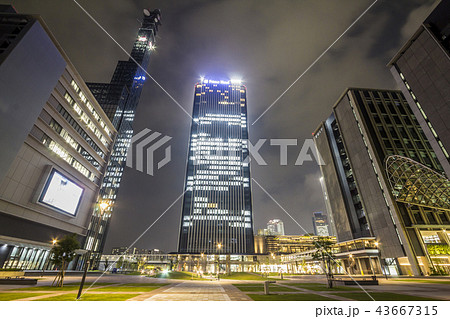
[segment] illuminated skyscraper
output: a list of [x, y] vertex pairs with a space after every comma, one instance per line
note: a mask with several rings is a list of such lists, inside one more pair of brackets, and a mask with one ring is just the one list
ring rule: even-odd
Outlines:
[[133, 132], [132, 126], [145, 79], [150, 56], [156, 40], [156, 34], [161, 23], [161, 15], [160, 10], [149, 11], [144, 9], [143, 21], [136, 38], [129, 60], [125, 61], [119, 61], [110, 83], [87, 83], [90, 89], [118, 132], [114, 147], [100, 191], [99, 201], [105, 201], [109, 203], [109, 207], [103, 216], [98, 235], [96, 230], [99, 220], [99, 213], [94, 211], [84, 248], [89, 249], [94, 246], [94, 268], [99, 258], [104, 246], [111, 216], [120, 185], [123, 172], [126, 161], [127, 152]]
[[189, 146], [184, 198], [182, 211], [178, 252], [182, 253], [231, 254], [250, 254], [254, 252], [253, 237], [253, 225], [250, 174], [250, 164], [245, 160], [248, 155], [248, 140], [246, 87], [241, 85], [240, 81], [225, 81], [203, 80], [195, 86], [195, 91], [190, 141]]

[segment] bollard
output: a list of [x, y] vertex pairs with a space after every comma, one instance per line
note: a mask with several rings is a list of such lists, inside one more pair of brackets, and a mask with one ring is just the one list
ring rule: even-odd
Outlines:
[[269, 294], [269, 281], [265, 281], [264, 284], [264, 294], [267, 295]]
[[265, 281], [264, 284], [264, 294], [266, 295], [270, 294], [269, 289], [269, 284], [271, 283], [275, 283], [275, 281]]

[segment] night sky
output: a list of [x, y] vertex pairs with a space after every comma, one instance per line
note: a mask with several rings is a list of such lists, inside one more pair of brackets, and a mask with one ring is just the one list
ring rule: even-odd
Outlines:
[[[148, 71], [183, 107], [187, 112], [191, 114], [195, 84], [201, 76], [242, 78], [247, 88], [249, 122], [253, 123], [268, 106], [371, 4], [374, 0], [248, 1], [239, 0], [221, 1], [182, 0], [172, 1], [95, 1], [79, 0], [80, 4], [130, 53], [139, 26], [143, 8], [162, 9], [162, 25]], [[393, 56], [414, 32], [430, 11], [435, 0], [380, 0], [260, 120], [249, 128], [250, 140], [254, 145], [260, 137], [268, 140], [260, 152], [269, 165], [263, 166], [252, 165], [252, 177], [268, 191], [308, 232], [312, 231], [312, 212], [326, 210], [319, 181], [320, 171], [316, 163], [308, 162], [301, 166], [294, 165], [303, 143], [330, 113], [332, 107], [346, 87], [362, 87], [395, 89], [396, 85], [386, 65]], [[152, 176], [126, 168], [111, 224], [105, 252], [109, 253], [112, 246], [128, 246], [183, 192], [190, 119], [152, 80], [146, 79], [134, 126], [136, 132], [146, 128], [171, 136], [172, 161]], [[72, 0], [44, 1], [26, 0], [10, 1], [0, 0], [2, 4], [12, 3], [20, 13], [40, 13], [86, 82], [109, 82], [118, 60], [128, 60], [127, 56]], [[176, 251], [182, 203], [180, 199], [135, 245], [140, 248], [158, 248], [168, 252]], [[257, 185], [252, 183], [254, 224], [254, 229], [264, 228], [269, 219], [278, 218], [284, 221], [286, 234], [304, 234], [303, 230], [286, 215]], [[288, 166], [279, 166], [279, 147], [268, 144], [271, 138], [298, 139], [299, 146], [288, 147]]]

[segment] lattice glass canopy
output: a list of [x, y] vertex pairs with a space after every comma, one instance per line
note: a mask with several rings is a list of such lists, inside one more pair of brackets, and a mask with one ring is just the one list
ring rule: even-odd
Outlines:
[[409, 158], [396, 155], [386, 158], [386, 169], [387, 175], [391, 188], [393, 194], [397, 201], [422, 206], [439, 209], [450, 210], [450, 182], [446, 177], [427, 167]]

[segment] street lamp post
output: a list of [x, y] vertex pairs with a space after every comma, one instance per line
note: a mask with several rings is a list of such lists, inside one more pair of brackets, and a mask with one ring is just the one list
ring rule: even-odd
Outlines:
[[[217, 269], [217, 279], [219, 282], [220, 278], [220, 254], [218, 254]], [[218, 242], [217, 247], [218, 253], [221, 248], [222, 248], [222, 244]]]
[[96, 228], [96, 230], [94, 234], [92, 244], [89, 249], [86, 255], [83, 274], [78, 293], [77, 298], [77, 300], [79, 300], [81, 296], [85, 281], [90, 262], [90, 259], [95, 245], [95, 241], [98, 236], [102, 219], [104, 212], [109, 206], [109, 204], [105, 202], [103, 202], [99, 204], [100, 212], [100, 214]]

